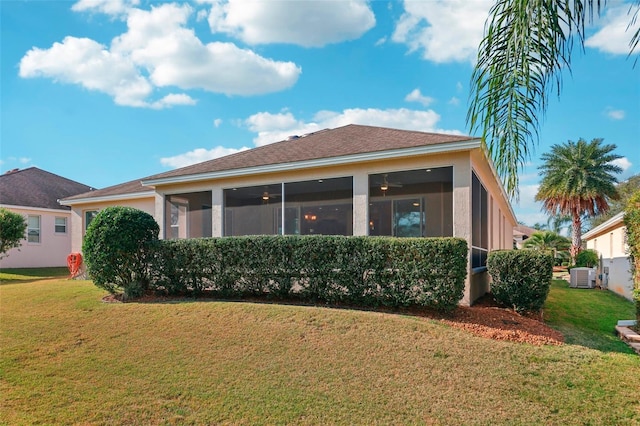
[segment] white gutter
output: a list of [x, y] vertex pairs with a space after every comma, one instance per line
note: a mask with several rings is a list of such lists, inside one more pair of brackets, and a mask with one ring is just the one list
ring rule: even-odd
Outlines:
[[589, 239], [595, 236], [605, 229], [610, 228], [617, 225], [623, 221], [625, 212], [624, 211], [617, 214], [608, 220], [587, 232], [582, 235], [582, 239]]
[[0, 208], [4, 208], [12, 210], [20, 210], [38, 212], [47, 212], [61, 214], [70, 214], [70, 210], [64, 209], [53, 209], [49, 208], [37, 207], [22, 206], [12, 205], [0, 204]]
[[152, 186], [166, 184], [193, 182], [230, 177], [234, 177], [265, 173], [288, 171], [317, 167], [342, 165], [359, 162], [406, 157], [416, 155], [453, 152], [474, 149], [482, 146], [480, 139], [471, 139], [465, 141], [423, 146], [411, 148], [403, 148], [394, 150], [354, 154], [345, 156], [324, 158], [287, 163], [282, 163], [219, 171], [205, 173], [194, 175], [186, 175], [162, 178], [143, 180], [141, 185]]
[[82, 204], [102, 202], [108, 201], [119, 200], [129, 200], [143, 198], [148, 197], [152, 197], [155, 195], [155, 191], [151, 190], [150, 191], [125, 194], [120, 194], [103, 196], [82, 198], [75, 199], [69, 200], [61, 200], [58, 202], [62, 205], [72, 206], [78, 204]]

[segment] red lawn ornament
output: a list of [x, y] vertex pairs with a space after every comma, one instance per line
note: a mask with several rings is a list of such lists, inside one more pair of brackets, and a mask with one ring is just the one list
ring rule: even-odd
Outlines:
[[73, 278], [79, 275], [80, 269], [83, 261], [81, 253], [70, 253], [67, 258], [67, 264], [70, 274], [70, 278]]

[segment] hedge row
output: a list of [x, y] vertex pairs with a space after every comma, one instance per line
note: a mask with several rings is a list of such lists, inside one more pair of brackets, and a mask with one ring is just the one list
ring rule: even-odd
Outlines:
[[520, 312], [541, 310], [549, 292], [553, 271], [554, 258], [551, 254], [533, 250], [498, 250], [489, 253], [487, 261], [487, 269], [492, 278], [491, 291], [496, 301], [501, 304]]
[[178, 240], [160, 240], [152, 243], [150, 288], [171, 293], [199, 293], [206, 290], [221, 297], [272, 296], [277, 297], [296, 297], [306, 300], [353, 304], [363, 306], [398, 306], [419, 305], [444, 310], [454, 309], [462, 297], [467, 269], [467, 242], [459, 238], [427, 238], [401, 239], [380, 237], [290, 236], [253, 236]]

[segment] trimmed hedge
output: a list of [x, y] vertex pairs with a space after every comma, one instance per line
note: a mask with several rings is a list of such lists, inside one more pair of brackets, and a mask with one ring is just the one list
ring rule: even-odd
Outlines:
[[129, 207], [115, 206], [105, 208], [98, 213], [89, 226], [83, 241], [83, 252], [89, 275], [95, 285], [114, 294], [119, 289], [123, 289], [125, 297], [133, 297], [140, 296], [149, 286], [149, 244], [158, 239], [159, 226], [151, 215], [141, 210]]
[[403, 239], [378, 237], [294, 236], [250, 236], [179, 240], [161, 240], [154, 243], [150, 270], [154, 271], [151, 281], [152, 288], [170, 293], [188, 293], [197, 294], [205, 290], [221, 297], [248, 297], [253, 296], [296, 297], [306, 300], [351, 304], [361, 306], [398, 306], [419, 305], [444, 310], [453, 309], [462, 297], [467, 269], [467, 242], [459, 238], [411, 238]]
[[521, 312], [531, 311], [536, 312], [541, 310], [549, 292], [553, 271], [554, 260], [552, 255], [532, 250], [501, 250], [490, 252], [487, 261], [487, 269], [492, 278], [491, 291], [496, 301], [504, 306], [511, 307], [516, 311]]

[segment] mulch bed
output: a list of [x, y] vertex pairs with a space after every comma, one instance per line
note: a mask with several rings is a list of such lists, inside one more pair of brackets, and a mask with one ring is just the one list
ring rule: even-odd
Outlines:
[[[534, 345], [562, 345], [564, 341], [564, 335], [545, 324], [541, 314], [521, 315], [512, 310], [497, 306], [491, 296], [485, 296], [470, 307], [459, 306], [452, 312], [444, 313], [419, 307], [415, 307], [397, 310], [379, 309], [377, 311], [400, 313], [414, 315], [440, 321], [453, 327], [464, 330], [478, 336], [495, 340], [528, 343]], [[172, 297], [148, 294], [139, 298], [128, 300], [128, 302], [141, 303], [163, 303], [184, 300], [195, 300], [191, 297], [178, 296]], [[246, 302], [309, 305], [295, 300], [275, 301], [271, 299], [261, 298], [242, 299]], [[106, 303], [123, 303], [122, 294], [106, 295], [102, 300]], [[351, 306], [337, 305], [321, 305], [326, 307], [343, 308], [355, 308]], [[198, 300], [220, 300], [209, 297], [205, 294]], [[354, 309], [362, 309], [360, 306]]]

